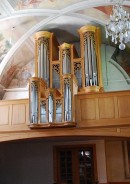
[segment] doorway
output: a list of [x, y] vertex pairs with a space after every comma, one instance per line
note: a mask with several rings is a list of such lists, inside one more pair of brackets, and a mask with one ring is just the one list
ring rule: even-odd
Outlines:
[[84, 145], [68, 146], [64, 145], [66, 146], [58, 146], [54, 147], [54, 179], [56, 184], [96, 184], [97, 182], [97, 171], [96, 156], [96, 152], [95, 145]]

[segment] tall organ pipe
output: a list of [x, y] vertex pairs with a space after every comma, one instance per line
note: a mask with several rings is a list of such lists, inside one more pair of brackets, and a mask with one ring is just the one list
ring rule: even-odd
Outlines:
[[38, 77], [41, 78], [41, 46], [39, 46], [38, 49]]
[[85, 82], [86, 86], [89, 86], [89, 74], [88, 63], [88, 59], [87, 46], [87, 40], [85, 43], [85, 51], [84, 55], [85, 53], [84, 59], [85, 57], [85, 64], [84, 62], [85, 68]]
[[91, 53], [90, 40], [89, 36], [87, 40], [88, 40], [88, 46], [87, 50], [88, 54], [88, 61], [89, 73], [89, 77], [90, 81], [88, 82], [90, 82], [90, 86], [92, 86], [92, 66]]
[[36, 55], [37, 55], [39, 56], [35, 58], [39, 60], [36, 60], [36, 65], [38, 62], [38, 69], [36, 75], [37, 76], [40, 78], [42, 78], [45, 82], [46, 80], [47, 86], [47, 87], [51, 87], [49, 86], [50, 84], [50, 80], [49, 82], [50, 78], [49, 76], [50, 74], [50, 65], [49, 63], [50, 61], [48, 57], [49, 57], [49, 53], [50, 43], [51, 33], [46, 31], [41, 31], [37, 32], [35, 36], [36, 40], [36, 47], [39, 47], [37, 48], [36, 49]]
[[96, 59], [95, 51], [92, 39], [91, 40], [91, 49], [92, 57], [92, 61], [93, 75], [93, 85], [98, 85], [97, 82], [97, 72]]
[[50, 86], [50, 63], [48, 59], [48, 51], [46, 47], [46, 66], [45, 64], [46, 72], [46, 79], [48, 87]]

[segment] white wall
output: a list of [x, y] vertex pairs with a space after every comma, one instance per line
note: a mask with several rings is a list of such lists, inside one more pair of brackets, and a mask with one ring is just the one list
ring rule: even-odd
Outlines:
[[107, 168], [108, 178], [109, 182], [130, 182], [130, 179], [129, 181], [125, 174], [125, 162], [124, 157], [123, 142], [121, 141], [107, 141], [106, 144], [106, 150], [107, 164]]
[[9, 100], [18, 99], [22, 99], [29, 98], [29, 89], [27, 88], [16, 88], [12, 89], [6, 89], [5, 93], [2, 100]]
[[115, 50], [115, 48], [111, 46], [103, 44], [102, 45], [101, 50], [101, 54], [102, 70], [103, 79], [104, 89], [106, 91], [117, 91], [126, 90], [130, 90], [130, 84], [127, 83], [125, 76], [129, 79], [129, 76], [127, 74], [119, 64], [114, 61], [111, 57], [113, 54]]
[[0, 145], [0, 184], [52, 184], [53, 182], [53, 146], [56, 145], [81, 144], [96, 144], [97, 164], [99, 182], [102, 183], [106, 183], [107, 181], [106, 170], [105, 151], [104, 141], [102, 140], [97, 140], [89, 141], [85, 140], [87, 141], [80, 141], [76, 142], [71, 141], [67, 142], [50, 142], [52, 141], [46, 142], [34, 142], [30, 141], [26, 142], [2, 143]]

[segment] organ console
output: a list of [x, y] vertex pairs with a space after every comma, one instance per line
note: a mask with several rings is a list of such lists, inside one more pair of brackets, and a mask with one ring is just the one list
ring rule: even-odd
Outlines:
[[74, 97], [77, 93], [98, 92], [103, 90], [101, 73], [100, 54], [100, 35], [99, 28], [92, 26], [85, 26], [79, 29], [80, 39], [81, 57], [79, 57], [75, 48], [74, 45], [66, 43], [59, 45], [53, 33], [45, 31], [40, 31], [35, 34], [35, 77], [30, 78], [29, 87], [30, 114], [30, 127], [33, 128], [60, 127], [67, 126], [75, 126], [75, 102]]

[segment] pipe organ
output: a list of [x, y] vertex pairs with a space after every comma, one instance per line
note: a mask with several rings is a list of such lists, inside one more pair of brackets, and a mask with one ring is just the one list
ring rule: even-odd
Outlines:
[[85, 26], [79, 29], [80, 38], [81, 58], [78, 54], [74, 45], [66, 43], [59, 45], [53, 33], [45, 31], [40, 31], [35, 34], [35, 77], [30, 78], [29, 87], [30, 115], [30, 127], [33, 128], [55, 127], [70, 126], [75, 126], [75, 103], [74, 96], [78, 93], [95, 92], [99, 92], [103, 89], [102, 84], [101, 70], [100, 63], [100, 39], [99, 29], [94, 26]]
[[82, 61], [81, 59], [82, 71], [82, 86], [81, 91], [92, 92], [94, 91], [95, 92], [101, 91], [103, 89], [102, 80], [101, 70], [100, 53], [100, 31], [98, 27], [92, 26], [85, 26], [79, 29], [80, 39], [81, 55]]

